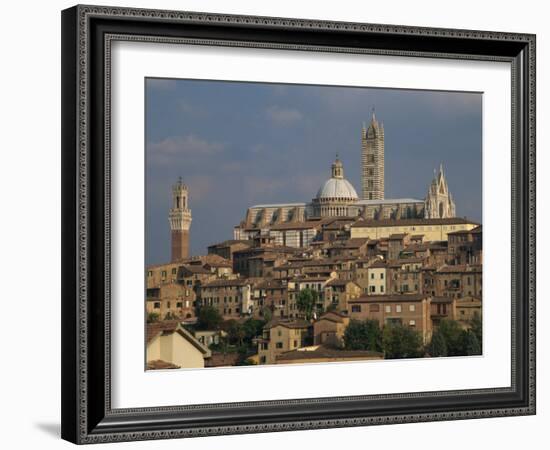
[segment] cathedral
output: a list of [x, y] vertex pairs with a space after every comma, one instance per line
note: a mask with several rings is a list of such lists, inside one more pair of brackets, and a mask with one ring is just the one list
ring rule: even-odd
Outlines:
[[235, 228], [235, 239], [247, 238], [247, 231], [262, 229], [268, 229], [272, 226], [336, 217], [372, 219], [378, 220], [389, 219], [452, 218], [456, 216], [455, 205], [445, 177], [442, 164], [430, 184], [425, 199], [405, 198], [386, 199], [384, 195], [384, 124], [379, 123], [373, 111], [369, 126], [363, 125], [361, 132], [361, 197], [359, 197], [352, 183], [346, 179], [343, 164], [337, 156], [331, 167], [331, 176], [322, 184], [314, 198], [310, 202], [254, 205], [248, 208], [245, 219]]

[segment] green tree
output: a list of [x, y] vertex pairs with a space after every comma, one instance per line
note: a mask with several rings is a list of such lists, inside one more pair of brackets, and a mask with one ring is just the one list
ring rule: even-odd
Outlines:
[[200, 308], [198, 315], [196, 327], [197, 330], [215, 330], [219, 329], [223, 321], [223, 319], [217, 309], [211, 306], [204, 306]]
[[435, 331], [432, 336], [431, 342], [427, 347], [427, 352], [433, 357], [443, 357], [448, 356], [448, 351], [446, 342], [444, 337], [441, 332]]
[[382, 335], [382, 344], [386, 359], [415, 358], [422, 356], [422, 339], [420, 333], [410, 328], [410, 327], [399, 324], [389, 324], [384, 327]]
[[223, 323], [222, 327], [227, 333], [227, 337], [229, 344], [234, 345], [242, 346], [245, 335], [245, 330], [242, 324], [236, 320], [232, 319]]
[[481, 355], [481, 346], [479, 341], [475, 333], [471, 330], [464, 330], [463, 333], [463, 350], [464, 354], [468, 356], [475, 355]]
[[252, 318], [248, 318], [243, 324], [243, 327], [245, 334], [244, 338], [246, 342], [250, 344], [253, 339], [263, 334], [263, 328], [266, 323], [264, 320], [260, 320]]
[[470, 323], [471, 331], [473, 332], [477, 339], [479, 344], [480, 350], [480, 355], [482, 351], [482, 320], [480, 315], [476, 311]]
[[300, 291], [297, 297], [296, 303], [298, 310], [305, 314], [306, 319], [309, 320], [313, 317], [313, 313], [315, 309], [315, 306], [318, 301], [319, 297], [318, 292], [314, 290], [309, 288], [305, 288]]
[[445, 341], [447, 349], [447, 356], [465, 356], [463, 332], [461, 325], [457, 321], [445, 319], [440, 322], [437, 332], [441, 334]]
[[351, 320], [348, 325], [344, 333], [344, 345], [346, 349], [353, 350], [359, 350], [382, 351], [382, 334], [377, 320], [367, 320], [363, 321], [359, 320]]
[[153, 323], [158, 321], [160, 317], [160, 316], [158, 313], [154, 312], [150, 312], [147, 316], [147, 323]]
[[262, 310], [262, 314], [266, 322], [267, 322], [271, 321], [273, 314], [270, 308], [268, 307], [264, 307]]

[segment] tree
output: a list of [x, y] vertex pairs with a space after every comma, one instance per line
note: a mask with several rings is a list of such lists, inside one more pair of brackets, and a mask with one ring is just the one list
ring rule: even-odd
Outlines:
[[211, 306], [204, 306], [200, 308], [198, 315], [196, 327], [199, 330], [217, 330], [222, 325], [223, 319], [217, 309]]
[[482, 321], [481, 317], [479, 313], [475, 312], [472, 319], [470, 323], [471, 331], [473, 332], [477, 339], [479, 344], [480, 349], [480, 353], [478, 354], [481, 354], [482, 350]]
[[462, 328], [458, 322], [453, 320], [445, 319], [440, 322], [437, 332], [441, 333], [441, 334], [445, 341], [447, 348], [447, 356], [465, 356], [464, 345], [463, 347], [464, 341], [462, 332]]
[[464, 330], [463, 333], [463, 350], [464, 354], [468, 356], [477, 355], [481, 355], [481, 346], [479, 341], [475, 333], [471, 330]]
[[246, 342], [251, 343], [252, 339], [259, 336], [263, 334], [263, 328], [266, 323], [265, 321], [252, 318], [248, 318], [243, 324], [245, 336], [244, 338]]
[[422, 340], [420, 335], [421, 334], [407, 326], [404, 326], [400, 324], [389, 324], [384, 327], [382, 335], [382, 344], [386, 359], [415, 358], [422, 356]]
[[296, 303], [298, 310], [304, 313], [308, 321], [312, 318], [316, 303], [318, 302], [319, 297], [318, 292], [314, 290], [309, 288], [305, 288], [300, 291], [297, 297]]
[[359, 350], [382, 351], [382, 334], [377, 320], [367, 320], [363, 321], [357, 320], [351, 320], [348, 325], [344, 333], [344, 345], [346, 349], [353, 350]]
[[441, 332], [437, 331], [433, 333], [432, 338], [430, 343], [426, 349], [430, 356], [435, 357], [443, 357], [448, 356], [448, 351], [446, 342], [444, 337]]
[[233, 345], [237, 345], [241, 346], [243, 342], [245, 335], [245, 331], [243, 325], [236, 320], [232, 319], [223, 323], [223, 328], [227, 333], [227, 337], [229, 344]]
[[271, 309], [268, 307], [264, 307], [262, 311], [262, 314], [266, 322], [272, 321], [271, 320], [273, 315]]
[[153, 323], [158, 321], [160, 317], [160, 316], [158, 313], [154, 312], [150, 312], [147, 316], [147, 323]]

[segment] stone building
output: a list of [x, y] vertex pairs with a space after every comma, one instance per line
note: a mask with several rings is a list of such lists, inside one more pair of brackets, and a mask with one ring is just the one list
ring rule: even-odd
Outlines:
[[338, 311], [347, 311], [348, 307], [348, 300], [359, 297], [362, 293], [361, 287], [354, 281], [342, 279], [331, 279], [325, 284], [323, 296], [324, 298], [324, 310], [331, 309]]
[[464, 230], [453, 232], [448, 234], [448, 259], [451, 264], [482, 264], [482, 228], [481, 225], [471, 230]]
[[465, 218], [454, 218], [432, 219], [419, 218], [415, 219], [409, 219], [359, 220], [351, 226], [351, 238], [365, 238], [374, 239], [389, 238], [392, 234], [401, 233], [405, 233], [413, 235], [418, 234], [424, 234], [424, 241], [446, 241], [448, 233], [463, 230], [471, 230], [480, 224], [476, 222]]
[[432, 324], [430, 316], [430, 297], [422, 294], [408, 294], [406, 295], [383, 295], [363, 296], [349, 301], [349, 312], [350, 319], [367, 320], [376, 320], [382, 326], [389, 324], [399, 324], [407, 326], [421, 333], [424, 343], [427, 343], [431, 337], [432, 329]]
[[253, 311], [253, 303], [251, 293], [252, 288], [250, 282], [245, 279], [216, 279], [202, 285], [200, 291], [200, 300], [201, 306], [211, 306], [217, 309], [220, 314], [225, 320], [232, 319], [237, 319], [244, 314], [251, 314]]
[[171, 260], [172, 262], [187, 258], [189, 255], [189, 234], [192, 218], [191, 210], [189, 209], [188, 196], [188, 189], [181, 179], [172, 187], [172, 207], [169, 212], [169, 220], [171, 232]]
[[481, 298], [482, 294], [482, 265], [444, 265], [431, 270], [427, 269], [423, 270], [424, 276], [423, 284], [424, 286], [424, 292], [433, 296], [444, 296], [458, 299], [468, 297], [476, 297]]

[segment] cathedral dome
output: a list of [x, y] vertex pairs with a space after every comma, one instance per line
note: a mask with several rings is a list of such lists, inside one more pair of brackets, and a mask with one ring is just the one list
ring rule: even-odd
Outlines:
[[337, 157], [332, 166], [332, 177], [323, 184], [318, 191], [316, 198], [319, 200], [327, 199], [350, 200], [357, 200], [358, 198], [356, 191], [350, 182], [344, 178], [343, 164]]
[[358, 196], [354, 188], [350, 182], [344, 178], [330, 178], [321, 186], [317, 194], [317, 199], [324, 199], [335, 198], [339, 199], [354, 200], [358, 199]]

